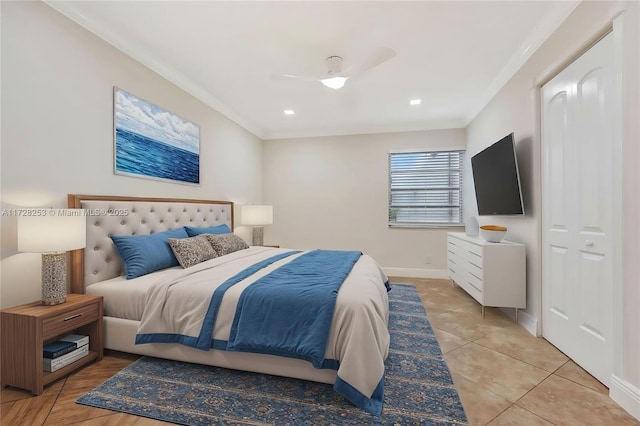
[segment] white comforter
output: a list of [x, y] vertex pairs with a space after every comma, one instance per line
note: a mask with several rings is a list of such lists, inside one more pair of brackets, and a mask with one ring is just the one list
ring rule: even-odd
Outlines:
[[[389, 343], [388, 322], [388, 299], [385, 284], [387, 277], [374, 260], [366, 255], [361, 255], [339, 290], [327, 347], [325, 359], [339, 360], [340, 365], [337, 372], [338, 378], [352, 387], [365, 398], [370, 398], [384, 376], [384, 361], [388, 354]], [[221, 283], [253, 264], [289, 250], [259, 247], [253, 247], [208, 261], [187, 269], [179, 270], [152, 285], [147, 295], [147, 300], [138, 334], [163, 333], [169, 335], [178, 335], [197, 338], [214, 291]], [[238, 300], [243, 290], [256, 280], [301, 255], [301, 253], [281, 259], [228, 289], [224, 295], [215, 324], [212, 339], [228, 341]]]

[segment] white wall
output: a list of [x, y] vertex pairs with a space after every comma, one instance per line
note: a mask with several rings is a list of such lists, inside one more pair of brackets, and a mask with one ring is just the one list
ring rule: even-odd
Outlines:
[[623, 307], [615, 316], [622, 325], [622, 329], [617, 337], [617, 344], [614, 362], [614, 375], [635, 387], [631, 396], [629, 392], [618, 392], [612, 396], [626, 407], [635, 407], [631, 413], [640, 420], [640, 261], [640, 166], [640, 2], [624, 2], [625, 12], [622, 17], [622, 28], [617, 28], [622, 40], [623, 49], [621, 53], [622, 61], [621, 65], [623, 86], [622, 97], [622, 156], [623, 160], [622, 175], [622, 203], [623, 207], [622, 228], [622, 271], [621, 276], [622, 288], [617, 300]]
[[[372, 256], [386, 269], [395, 275], [443, 276], [446, 268], [446, 232], [453, 229], [404, 229], [388, 227], [388, 151], [395, 149], [416, 149], [465, 147], [465, 133], [463, 129], [413, 132], [264, 141], [264, 162], [263, 201], [274, 205], [274, 224], [265, 228], [265, 243], [295, 248], [327, 248], [360, 250]], [[426, 263], [426, 256], [432, 256], [431, 264]]]
[[[536, 88], [542, 78], [549, 77], [574, 57], [600, 32], [612, 23], [614, 17], [623, 9], [627, 9], [622, 43], [624, 47], [623, 75], [625, 79], [623, 123], [623, 242], [621, 286], [614, 309], [617, 319], [614, 340], [615, 351], [614, 374], [621, 378], [631, 395], [626, 402], [612, 392], [612, 396], [635, 415], [640, 417], [640, 318], [638, 314], [640, 271], [638, 264], [640, 257], [640, 242], [638, 187], [639, 178], [638, 165], [640, 161], [638, 118], [640, 114], [638, 96], [640, 85], [640, 75], [638, 66], [640, 50], [639, 26], [640, 20], [640, 5], [636, 2], [582, 2], [560, 27], [500, 91], [467, 128], [467, 152], [469, 157], [510, 132], [515, 132], [517, 151], [521, 174], [526, 214], [525, 218], [479, 217], [481, 224], [490, 222], [508, 226], [508, 239], [527, 244], [527, 307], [525, 317], [540, 328], [541, 294], [540, 226], [541, 221], [540, 152], [537, 111], [538, 105], [535, 100]], [[465, 205], [473, 205], [473, 185], [469, 178], [470, 165], [466, 164]]]
[[[240, 204], [261, 202], [262, 146], [258, 138], [135, 61], [40, 2], [1, 2], [1, 63], [2, 69], [1, 188], [2, 208], [33, 206], [66, 207], [66, 193], [171, 197], [231, 200]], [[113, 175], [113, 85], [201, 125], [201, 185], [192, 186]], [[4, 216], [2, 220], [0, 306], [5, 307], [37, 300], [41, 297], [40, 280], [40, 254], [16, 253], [16, 218]]]

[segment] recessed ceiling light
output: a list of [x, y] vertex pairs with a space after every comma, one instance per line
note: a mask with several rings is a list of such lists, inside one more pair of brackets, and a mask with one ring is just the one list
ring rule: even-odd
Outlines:
[[414, 106], [416, 105], [420, 105], [421, 103], [421, 99], [414, 99], [410, 100], [410, 105]]
[[288, 110], [284, 110], [284, 114], [287, 115], [292, 116], [290, 115], [295, 115], [295, 111], [290, 109], [286, 109]]

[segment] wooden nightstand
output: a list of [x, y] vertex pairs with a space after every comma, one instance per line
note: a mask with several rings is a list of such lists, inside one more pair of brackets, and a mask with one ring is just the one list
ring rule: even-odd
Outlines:
[[[38, 301], [6, 309], [0, 312], [1, 352], [0, 364], [1, 368], [1, 386], [13, 386], [29, 390], [35, 395], [42, 394], [44, 386], [72, 372], [93, 360], [101, 360], [103, 356], [103, 297], [80, 294], [68, 294], [65, 303], [53, 306], [45, 306]], [[89, 335], [89, 354], [82, 358], [54, 372], [44, 372], [43, 367], [43, 346], [70, 333]]]

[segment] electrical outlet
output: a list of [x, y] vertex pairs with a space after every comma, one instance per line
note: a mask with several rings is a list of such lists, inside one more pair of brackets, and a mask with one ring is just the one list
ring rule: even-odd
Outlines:
[[432, 260], [432, 257], [431, 256], [427, 256], [425, 262], [427, 264], [431, 264]]

